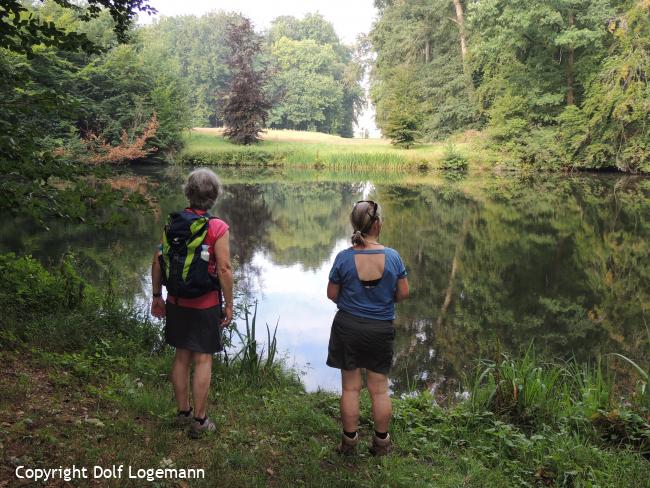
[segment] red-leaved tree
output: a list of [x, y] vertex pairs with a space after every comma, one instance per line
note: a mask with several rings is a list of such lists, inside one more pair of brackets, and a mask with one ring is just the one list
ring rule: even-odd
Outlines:
[[222, 110], [225, 127], [224, 136], [238, 144], [251, 144], [259, 141], [259, 135], [265, 127], [267, 118], [271, 105], [264, 91], [264, 86], [268, 77], [268, 73], [265, 67], [259, 65], [258, 60], [261, 48], [261, 37], [254, 32], [251, 22], [247, 18], [242, 18], [230, 23], [226, 40], [230, 50], [230, 55], [228, 63], [232, 76], [230, 85], [227, 92], [222, 97], [223, 106]]

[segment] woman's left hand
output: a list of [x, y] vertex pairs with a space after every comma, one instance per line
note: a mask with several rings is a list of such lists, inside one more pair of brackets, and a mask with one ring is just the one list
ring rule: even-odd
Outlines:
[[228, 326], [232, 320], [233, 312], [233, 308], [232, 304], [227, 304], [224, 308], [224, 316], [220, 324], [220, 326], [222, 329]]

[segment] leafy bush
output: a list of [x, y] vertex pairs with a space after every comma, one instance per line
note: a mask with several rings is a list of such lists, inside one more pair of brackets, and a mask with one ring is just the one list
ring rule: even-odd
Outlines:
[[14, 254], [0, 255], [0, 271], [4, 278], [0, 283], [0, 306], [3, 310], [1, 321], [4, 332], [0, 339], [5, 344], [20, 342], [48, 351], [75, 351], [88, 350], [94, 354], [96, 347], [107, 348], [107, 344], [124, 354], [140, 351], [150, 351], [160, 347], [161, 341], [158, 328], [151, 323], [147, 315], [125, 306], [110, 290], [101, 294], [78, 275], [74, 256], [66, 256], [57, 269], [47, 270], [38, 261], [28, 256], [19, 258]]

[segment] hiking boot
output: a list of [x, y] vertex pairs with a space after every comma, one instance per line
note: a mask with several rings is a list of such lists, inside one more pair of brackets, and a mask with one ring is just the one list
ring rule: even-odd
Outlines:
[[183, 413], [185, 412], [178, 411], [175, 417], [173, 422], [176, 427], [180, 427], [182, 428], [190, 426], [194, 419], [192, 415], [192, 410], [191, 408], [187, 414]]
[[348, 456], [354, 454], [356, 450], [356, 446], [359, 440], [359, 433], [357, 432], [354, 438], [350, 438], [344, 434], [341, 435], [341, 443], [337, 446], [336, 451], [340, 454]]
[[393, 449], [393, 445], [389, 433], [386, 438], [382, 439], [373, 434], [372, 442], [369, 449], [371, 453], [375, 456], [383, 456], [387, 455], [391, 453]]
[[207, 432], [212, 432], [216, 431], [216, 426], [207, 416], [202, 423], [194, 418], [192, 422], [188, 433], [189, 437], [194, 439], [198, 439], [203, 436]]

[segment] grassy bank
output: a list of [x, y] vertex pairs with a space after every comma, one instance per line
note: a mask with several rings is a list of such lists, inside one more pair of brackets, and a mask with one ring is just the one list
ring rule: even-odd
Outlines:
[[[253, 146], [237, 146], [222, 138], [222, 129], [193, 129], [184, 136], [185, 147], [176, 158], [181, 164], [204, 165], [239, 165], [312, 167], [334, 169], [364, 168], [369, 169], [398, 170], [432, 168], [438, 168], [442, 166], [450, 147], [448, 143], [420, 144], [408, 150], [394, 147], [385, 139], [348, 139], [321, 133], [281, 130], [269, 130], [263, 136], [263, 141]], [[475, 167], [492, 165], [487, 154], [479, 149], [480, 133], [468, 133], [452, 139], [453, 148], [465, 158]]]
[[[474, 394], [454, 406], [439, 407], [427, 392], [395, 400], [392, 432], [398, 449], [393, 456], [381, 459], [372, 458], [363, 447], [355, 457], [341, 458], [332, 451], [339, 435], [338, 396], [326, 392], [307, 394], [293, 373], [276, 363], [254, 371], [239, 363], [216, 363], [210, 397], [211, 415], [218, 424], [218, 433], [199, 441], [190, 441], [184, 431], [172, 425], [174, 406], [168, 378], [172, 352], [160, 343], [155, 324], [81, 282], [69, 261], [50, 273], [32, 260], [1, 257], [0, 268], [5, 279], [0, 291], [2, 313], [0, 377], [0, 449], [4, 462], [0, 470], [0, 483], [17, 484], [14, 474], [16, 465], [35, 467], [129, 465], [135, 468], [205, 468], [206, 479], [190, 480], [190, 486], [256, 487], [261, 486], [391, 486], [486, 486], [646, 486], [650, 477], [648, 412], [640, 389], [617, 387], [600, 368], [576, 369], [565, 365], [540, 363], [532, 353], [518, 360], [502, 356], [482, 364], [469, 382]], [[372, 431], [369, 399], [362, 397], [361, 433], [366, 441]], [[107, 484], [114, 486], [142, 486], [143, 480], [120, 479]], [[178, 481], [161, 480], [152, 486], [189, 486]], [[92, 485], [92, 479], [73, 485]]]

